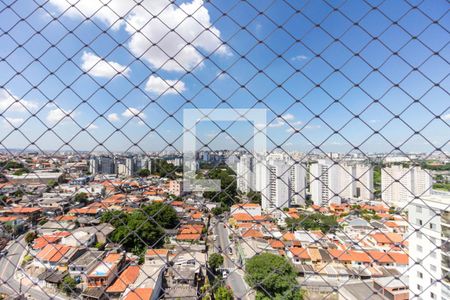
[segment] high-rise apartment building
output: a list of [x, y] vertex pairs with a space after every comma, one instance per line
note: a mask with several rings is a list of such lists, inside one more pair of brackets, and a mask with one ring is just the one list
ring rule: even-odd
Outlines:
[[237, 165], [237, 189], [243, 193], [247, 193], [251, 190], [255, 190], [255, 164], [254, 166], [255, 160], [251, 154], [245, 154], [241, 156], [239, 161]]
[[450, 196], [446, 195], [429, 195], [419, 199], [415, 199], [409, 204], [408, 219], [410, 226], [410, 232], [408, 236], [409, 254], [409, 281], [410, 299], [438, 299], [436, 300], [450, 299]]
[[382, 200], [389, 205], [402, 208], [407, 206], [410, 201], [416, 196], [420, 197], [430, 195], [432, 187], [432, 177], [430, 173], [417, 166], [411, 167], [404, 167], [400, 165], [395, 165], [381, 169], [381, 182]]
[[310, 165], [310, 191], [313, 202], [317, 205], [327, 205], [331, 203], [341, 203], [341, 199], [362, 199], [369, 200], [373, 199], [373, 166], [359, 162], [346, 161], [334, 163], [334, 161], [322, 159]]
[[306, 165], [299, 162], [295, 162], [291, 167], [290, 172], [290, 194], [292, 195], [291, 202], [297, 205], [305, 205], [306, 191]]
[[276, 209], [281, 209], [289, 207], [290, 203], [290, 195], [289, 190], [290, 176], [291, 174], [290, 169], [291, 165], [284, 160], [275, 159], [267, 161], [265, 173], [265, 185], [262, 189], [262, 208], [267, 211], [272, 211]]
[[128, 176], [133, 176], [135, 174], [136, 170], [135, 165], [136, 167], [135, 161], [133, 157], [127, 157], [125, 160], [125, 175]]
[[262, 200], [262, 208], [267, 211], [272, 211], [275, 209], [281, 209], [289, 207], [293, 204], [301, 205], [305, 205], [306, 187], [306, 166], [283, 155], [276, 154], [270, 155], [265, 159], [259, 158], [256, 165], [256, 189], [261, 192]]
[[99, 166], [97, 157], [94, 156], [89, 159], [89, 172], [93, 175], [97, 174], [98, 172]]
[[106, 156], [103, 156], [99, 157], [99, 173], [104, 174], [114, 174], [115, 172], [115, 168], [114, 159], [110, 157]]
[[95, 156], [90, 158], [89, 163], [89, 172], [94, 175], [97, 174], [114, 174], [115, 172], [115, 166], [113, 158], [106, 156]]

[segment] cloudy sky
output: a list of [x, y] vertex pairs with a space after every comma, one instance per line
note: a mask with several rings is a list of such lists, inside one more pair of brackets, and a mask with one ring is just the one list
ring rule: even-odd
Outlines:
[[[190, 1], [144, 0], [137, 6], [134, 0], [20, 0], [0, 2], [0, 148], [72, 149], [94, 151], [106, 148], [114, 151], [137, 150], [154, 151], [182, 149], [183, 110], [191, 108], [267, 108], [267, 132], [269, 149], [280, 144], [284, 149], [306, 151], [319, 147], [325, 151], [350, 151], [354, 146], [365, 152], [390, 151], [397, 147], [406, 152], [429, 151], [438, 148], [449, 151], [450, 123], [449, 70], [450, 50], [448, 29], [450, 18], [447, 1], [425, 0], [416, 9], [406, 1], [369, 1], [376, 9], [361, 1], [298, 1], [289, 5], [282, 1]], [[236, 149], [240, 143], [251, 149], [253, 127], [247, 122], [203, 122], [197, 128], [199, 143], [214, 148]]]

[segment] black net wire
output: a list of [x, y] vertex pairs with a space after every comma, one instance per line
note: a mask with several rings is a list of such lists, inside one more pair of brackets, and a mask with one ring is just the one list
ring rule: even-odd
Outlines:
[[422, 299], [450, 299], [450, 188], [449, 5], [447, 1], [292, 1], [46, 0], [0, 1], [0, 297], [36, 299]]

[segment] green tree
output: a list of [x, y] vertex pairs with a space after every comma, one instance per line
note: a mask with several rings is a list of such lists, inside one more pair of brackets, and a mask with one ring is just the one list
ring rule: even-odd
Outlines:
[[18, 176], [20, 176], [26, 173], [30, 173], [29, 172], [28, 170], [24, 168], [21, 168], [17, 170], [13, 173], [13, 175]]
[[145, 168], [138, 170], [137, 175], [140, 177], [147, 177], [151, 175], [151, 174], [150, 170], [149, 170]]
[[164, 229], [170, 229], [176, 227], [179, 222], [178, 216], [172, 207], [163, 203], [153, 203], [130, 213], [126, 213], [119, 211], [108, 211], [102, 214], [101, 218], [101, 222], [107, 222], [116, 228], [111, 235], [111, 242], [120, 243], [128, 251], [138, 255], [148, 246], [157, 247], [161, 246], [164, 242]]
[[246, 272], [245, 279], [249, 285], [257, 291], [257, 299], [275, 299], [298, 300], [303, 299], [303, 294], [298, 285], [296, 278], [296, 273], [292, 265], [283, 257], [269, 253], [262, 253], [264, 254], [257, 255], [248, 260], [246, 264]]
[[53, 188], [57, 186], [58, 184], [59, 183], [54, 180], [49, 180], [47, 184], [48, 187]]
[[247, 194], [247, 196], [250, 202], [252, 203], [261, 204], [261, 200], [262, 196], [261, 197], [261, 192], [249, 191]]
[[25, 236], [25, 240], [27, 244], [31, 244], [35, 239], [37, 237], [36, 232], [32, 231], [29, 231]]
[[233, 298], [233, 294], [231, 290], [230, 289], [223, 286], [219, 286], [215, 292], [214, 295], [215, 300], [232, 300]]
[[156, 160], [152, 160], [152, 171], [151, 173], [153, 174], [172, 179], [176, 179], [177, 177], [176, 173], [182, 171], [181, 167], [175, 167], [172, 163], [168, 163], [166, 160], [160, 159], [154, 159]]
[[77, 283], [76, 283], [75, 279], [68, 275], [66, 275], [61, 283], [60, 282], [59, 288], [64, 292], [69, 295], [73, 293], [75, 291]]
[[179, 223], [179, 219], [175, 210], [172, 206], [159, 202], [154, 202], [149, 205], [142, 208], [144, 212], [148, 215], [148, 219], [153, 220], [160, 226], [167, 229], [172, 229], [176, 227]]
[[77, 193], [74, 198], [74, 201], [82, 204], [86, 204], [88, 201], [88, 197], [87, 193], [83, 192], [79, 192], [81, 193]]
[[338, 226], [338, 224], [336, 216], [326, 215], [319, 213], [311, 213], [313, 214], [307, 213], [299, 213], [299, 218], [294, 219], [292, 218], [287, 218], [286, 220], [287, 228], [292, 229], [316, 230], [320, 230], [325, 233], [329, 232], [333, 232]]
[[210, 255], [208, 261], [209, 267], [214, 271], [216, 271], [219, 267], [223, 265], [224, 261], [224, 259], [222, 255], [217, 253], [214, 253]]
[[239, 202], [239, 200], [237, 197], [237, 193], [236, 174], [232, 169], [227, 166], [218, 166], [213, 169], [209, 170], [205, 175], [205, 179], [213, 179], [220, 180], [221, 186], [221, 190], [217, 192], [206, 192], [202, 195], [206, 198], [212, 199], [210, 201], [221, 203], [222, 207], [228, 210], [229, 207], [233, 204]]
[[216, 216], [217, 216], [223, 213], [225, 211], [221, 208], [223, 207], [218, 206], [216, 207], [215, 207], [210, 211]]

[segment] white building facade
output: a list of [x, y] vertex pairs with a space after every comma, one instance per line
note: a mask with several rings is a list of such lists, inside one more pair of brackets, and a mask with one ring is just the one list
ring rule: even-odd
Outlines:
[[283, 155], [277, 154], [268, 156], [265, 160], [261, 160], [258, 162], [256, 174], [256, 187], [260, 189], [262, 198], [262, 208], [266, 211], [272, 211], [276, 209], [281, 210], [289, 207], [293, 204], [300, 205], [305, 205], [306, 189], [306, 167], [303, 163], [295, 161]]
[[382, 199], [386, 204], [402, 208], [407, 207], [409, 202], [416, 196], [421, 197], [430, 195], [432, 188], [432, 176], [425, 170], [417, 166], [411, 167], [404, 167], [400, 165], [395, 165], [381, 169], [381, 183]]
[[317, 205], [340, 204], [342, 199], [356, 199], [373, 200], [373, 166], [361, 162], [345, 161], [334, 163], [335, 161], [323, 159], [311, 164], [310, 169], [310, 189], [312, 201]]
[[410, 234], [408, 239], [409, 247], [409, 279], [410, 299], [435, 299], [439, 300], [450, 299], [450, 196], [438, 195], [430, 195], [419, 199], [415, 199], [409, 204], [408, 219], [410, 226]]

